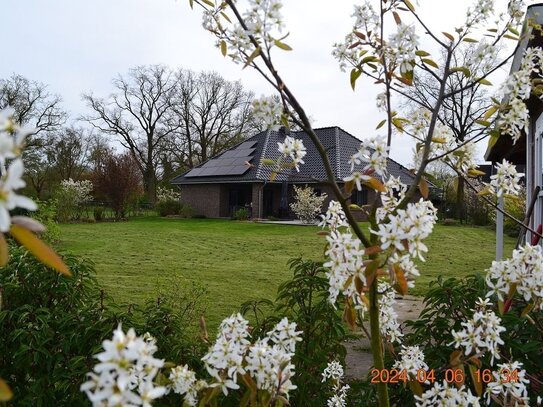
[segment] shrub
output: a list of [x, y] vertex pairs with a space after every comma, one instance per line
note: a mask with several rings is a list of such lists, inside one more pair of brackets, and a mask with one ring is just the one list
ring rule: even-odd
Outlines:
[[104, 218], [104, 208], [100, 206], [95, 206], [93, 210], [93, 216], [95, 221], [98, 222], [102, 221]]
[[128, 153], [117, 155], [109, 153], [94, 170], [93, 178], [96, 186], [96, 191], [110, 202], [112, 208], [117, 219], [125, 217], [130, 204], [138, 198], [142, 189], [141, 175], [136, 162], [134, 158]]
[[305, 223], [311, 223], [321, 211], [322, 205], [327, 196], [325, 193], [320, 196], [318, 196], [312, 187], [305, 187], [305, 188], [294, 186], [295, 196], [295, 202], [290, 205], [291, 208], [299, 220]]
[[158, 187], [157, 192], [157, 202], [174, 201], [178, 201], [182, 198], [181, 197], [180, 193], [172, 189], [170, 189], [162, 187]]
[[73, 274], [71, 278], [60, 276], [41, 264], [23, 249], [10, 247], [11, 260], [0, 274], [0, 290], [2, 301], [0, 316], [2, 327], [0, 331], [0, 376], [8, 382], [14, 393], [14, 401], [19, 405], [73, 405], [87, 405], [86, 396], [79, 391], [79, 386], [85, 379], [85, 375], [96, 362], [93, 355], [101, 349], [101, 340], [111, 336], [111, 332], [120, 322], [125, 326], [134, 326], [138, 332], [149, 332], [162, 344], [159, 356], [168, 360], [190, 364], [196, 369], [201, 369], [199, 358], [203, 351], [201, 340], [192, 340], [196, 318], [203, 309], [199, 299], [206, 293], [200, 286], [193, 286], [188, 290], [182, 290], [180, 281], [169, 281], [161, 288], [157, 299], [148, 301], [143, 307], [130, 307], [129, 311], [113, 303], [100, 288], [95, 279], [93, 264], [71, 256], [64, 257]]
[[166, 216], [179, 215], [181, 211], [182, 205], [179, 201], [168, 200], [166, 201], [159, 201], [156, 205], [156, 209], [160, 216]]
[[74, 220], [80, 219], [84, 203], [90, 201], [92, 197], [91, 193], [93, 189], [93, 185], [91, 181], [86, 180], [82, 181], [74, 181], [71, 179], [62, 181], [55, 194], [55, 199], [57, 203], [57, 218], [59, 222], [64, 223]]
[[297, 347], [293, 363], [296, 367], [296, 382], [297, 388], [290, 398], [291, 404], [295, 406], [326, 405], [326, 393], [322, 391], [322, 379], [321, 374], [329, 361], [338, 360], [343, 364], [346, 352], [343, 342], [349, 337], [339, 313], [328, 300], [328, 290], [329, 286], [325, 270], [320, 263], [300, 258], [289, 260], [289, 265], [293, 272], [293, 278], [280, 285], [275, 302], [267, 300], [250, 301], [243, 304], [241, 308], [242, 313], [252, 312], [254, 321], [256, 319], [255, 331], [257, 335], [264, 334], [278, 321], [285, 316], [292, 322], [296, 322], [298, 330], [302, 331], [301, 336], [302, 340]]
[[454, 226], [458, 225], [458, 221], [455, 219], [449, 218], [445, 218], [441, 223], [442, 225], [447, 226]]
[[57, 200], [49, 200], [47, 201], [40, 201], [36, 202], [38, 206], [38, 210], [34, 212], [30, 212], [30, 216], [40, 222], [46, 227], [46, 231], [40, 236], [45, 240], [50, 243], [55, 243], [60, 241], [60, 228], [57, 222]]
[[241, 221], [245, 221], [249, 219], [250, 215], [249, 210], [246, 208], [240, 208], [234, 213], [233, 218], [235, 220]]

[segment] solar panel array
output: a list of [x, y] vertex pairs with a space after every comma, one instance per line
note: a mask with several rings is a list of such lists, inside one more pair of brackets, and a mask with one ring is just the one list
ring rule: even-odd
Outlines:
[[225, 152], [219, 156], [208, 161], [199, 167], [193, 169], [184, 176], [189, 177], [200, 177], [215, 176], [238, 175], [242, 175], [251, 168], [244, 163], [251, 162], [255, 150], [254, 146], [258, 143], [255, 141], [251, 141], [242, 143], [234, 149]]

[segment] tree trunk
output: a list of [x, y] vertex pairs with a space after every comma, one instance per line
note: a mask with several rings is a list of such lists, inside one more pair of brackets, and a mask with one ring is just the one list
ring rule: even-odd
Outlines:
[[154, 172], [153, 168], [147, 168], [144, 175], [144, 189], [146, 198], [149, 203], [154, 206], [156, 199], [156, 181]]
[[458, 180], [456, 194], [456, 215], [457, 219], [461, 221], [461, 222], [465, 220], [465, 212], [464, 207], [465, 209], [464, 200], [464, 180], [462, 177], [458, 177]]

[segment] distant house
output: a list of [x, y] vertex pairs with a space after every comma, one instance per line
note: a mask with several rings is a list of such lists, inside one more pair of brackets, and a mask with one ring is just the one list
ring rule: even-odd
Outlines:
[[[238, 208], [246, 207], [250, 210], [252, 218], [266, 218], [270, 217], [285, 218], [291, 217], [289, 206], [293, 199], [293, 185], [310, 185], [319, 193], [326, 193], [328, 197], [325, 206], [334, 198], [331, 189], [322, 182], [326, 179], [325, 169], [315, 146], [305, 132], [293, 132], [290, 136], [302, 139], [308, 153], [304, 158], [305, 164], [300, 166], [300, 173], [294, 169], [288, 170], [288, 174], [279, 174], [274, 180], [270, 180], [272, 168], [261, 163], [263, 158], [277, 159], [280, 155], [278, 151], [278, 143], [284, 140], [288, 132], [283, 128], [278, 131], [269, 130], [258, 134], [173, 179], [171, 183], [179, 187], [183, 203], [190, 205], [198, 215], [214, 218], [231, 217]], [[343, 179], [351, 174], [349, 159], [360, 147], [360, 140], [338, 127], [328, 127], [314, 130], [327, 151], [337, 181], [343, 185]], [[388, 165], [389, 174], [399, 177], [407, 186], [413, 183], [414, 175], [404, 167], [390, 158]], [[372, 202], [375, 192], [372, 190], [353, 191], [352, 203], [362, 205]]]
[[[527, 207], [532, 199], [533, 193], [537, 186], [542, 187], [543, 182], [543, 102], [537, 97], [532, 95], [527, 103], [531, 120], [528, 131], [514, 145], [511, 138], [505, 135], [499, 138], [495, 144], [487, 149], [485, 157], [488, 161], [496, 162], [506, 159], [517, 166], [518, 170], [525, 173], [526, 197]], [[539, 29], [533, 29], [534, 25], [540, 27], [543, 23], [543, 4], [535, 4], [528, 7], [521, 40], [517, 47], [512, 64], [511, 72], [518, 71], [525, 51], [528, 47], [543, 47], [543, 38]], [[543, 191], [537, 194], [529, 226], [535, 230], [543, 223]], [[531, 241], [531, 236], [529, 232], [526, 237]]]

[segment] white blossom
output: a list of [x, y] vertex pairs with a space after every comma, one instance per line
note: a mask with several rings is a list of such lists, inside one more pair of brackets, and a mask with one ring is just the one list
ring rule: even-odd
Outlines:
[[425, 362], [425, 358], [423, 353], [418, 346], [403, 346], [402, 344], [402, 349], [399, 353], [400, 359], [394, 363], [393, 368], [400, 370], [404, 370], [412, 378], [416, 378], [419, 370], [428, 371], [429, 367]]
[[282, 106], [277, 99], [271, 96], [269, 97], [262, 96], [261, 98], [255, 99], [252, 103], [253, 113], [255, 120], [263, 123], [269, 128], [275, 130], [278, 128], [283, 110]]
[[400, 324], [398, 320], [398, 315], [394, 309], [394, 305], [396, 304], [395, 296], [395, 292], [389, 284], [381, 280], [378, 285], [378, 290], [381, 294], [378, 300], [379, 308], [379, 316], [380, 330], [383, 337], [387, 339], [391, 343], [395, 343], [393, 342], [401, 343], [401, 339], [403, 335], [400, 328]]
[[330, 200], [328, 209], [324, 215], [321, 215], [321, 221], [318, 226], [325, 228], [326, 227], [330, 229], [331, 231], [335, 231], [339, 228], [344, 228], [349, 227], [349, 223], [347, 222], [345, 214], [340, 203], [336, 201]]
[[88, 374], [89, 380], [81, 385], [81, 391], [85, 392], [94, 406], [139, 405], [150, 406], [153, 400], [165, 394], [166, 388], [162, 386], [156, 386], [153, 381], [159, 369], [163, 367], [164, 361], [153, 357], [157, 346], [151, 337], [138, 337], [132, 328], [125, 334], [120, 326], [113, 332], [113, 339], [103, 341], [104, 351], [95, 356], [100, 362], [94, 366], [93, 372]]
[[301, 331], [296, 331], [296, 322], [289, 323], [288, 319], [285, 317], [278, 323], [276, 325], [273, 330], [267, 333], [267, 335], [272, 342], [280, 349], [287, 353], [294, 354], [296, 345], [296, 343], [302, 340], [300, 336]]
[[496, 370], [492, 372], [494, 380], [488, 383], [486, 390], [487, 402], [490, 404], [491, 397], [497, 398], [501, 400], [508, 400], [510, 405], [520, 406], [529, 405], [529, 401], [527, 387], [530, 381], [526, 376], [526, 371], [522, 368], [523, 364], [515, 361], [510, 363], [498, 364]]
[[306, 149], [301, 139], [296, 139], [290, 136], [286, 136], [284, 142], [278, 142], [278, 149], [281, 154], [285, 157], [291, 159], [297, 171], [299, 171], [299, 165], [304, 163], [303, 159], [307, 153]]
[[26, 184], [22, 178], [24, 170], [23, 162], [19, 157], [11, 162], [5, 174], [3, 174], [0, 180], [0, 232], [6, 232], [10, 229], [11, 223], [10, 211], [18, 207], [30, 210], [36, 210], [37, 206], [30, 198], [16, 194], [15, 191], [25, 186]]
[[473, 395], [470, 390], [463, 385], [458, 388], [451, 386], [446, 382], [441, 383], [435, 382], [433, 387], [423, 393], [422, 396], [415, 396], [417, 407], [433, 407], [437, 406], [450, 407], [465, 406], [480, 407], [479, 398]]
[[415, 25], [407, 25], [402, 23], [398, 25], [398, 30], [389, 37], [388, 50], [389, 53], [399, 67], [401, 73], [412, 72], [415, 66], [416, 51], [418, 47], [418, 37], [415, 32]]
[[466, 15], [466, 22], [465, 24], [467, 28], [470, 28], [477, 24], [481, 24], [487, 21], [493, 13], [494, 9], [494, 0], [477, 0], [474, 5], [469, 8]]
[[491, 267], [487, 269], [486, 282], [490, 290], [486, 296], [496, 294], [502, 302], [509, 294], [514, 287], [519, 294], [528, 302], [537, 301], [542, 304], [543, 296], [543, 253], [540, 245], [533, 246], [528, 244], [520, 248], [514, 250], [511, 258], [503, 261], [493, 261]]
[[327, 401], [327, 407], [346, 407], [347, 392], [350, 388], [350, 386], [346, 384], [342, 384], [344, 372], [342, 365], [338, 361], [329, 362], [322, 374], [322, 382], [331, 381], [333, 394]]
[[417, 257], [424, 261], [423, 253], [427, 253], [428, 249], [423, 240], [431, 234], [434, 225], [437, 220], [436, 209], [430, 201], [426, 201], [421, 198], [418, 202], [407, 204], [407, 208], [397, 210], [395, 215], [390, 214], [387, 218], [388, 223], [379, 223], [377, 231], [372, 230], [371, 232], [380, 237], [382, 251], [388, 249], [401, 252], [407, 250], [412, 257]]
[[524, 16], [526, 5], [525, 6], [525, 1], [521, 0], [510, 0], [508, 4], [508, 13], [509, 15], [513, 20], [516, 25], [521, 24]]
[[519, 184], [520, 180], [524, 174], [517, 172], [515, 166], [504, 159], [501, 163], [497, 163], [495, 167], [496, 169], [496, 173], [490, 177], [491, 181], [489, 185], [491, 192], [496, 194], [499, 197], [504, 194], [517, 195], [523, 187]]
[[491, 355], [491, 364], [493, 364], [495, 359], [500, 359], [499, 350], [499, 346], [505, 344], [499, 335], [506, 330], [501, 324], [501, 319], [492, 310], [488, 309], [491, 304], [486, 300], [478, 299], [476, 308], [471, 319], [466, 322], [462, 322], [463, 329], [459, 331], [452, 331], [454, 348], [463, 348], [466, 356], [472, 354], [483, 354], [488, 351]]
[[203, 381], [198, 381], [194, 372], [189, 369], [187, 365], [182, 366], [177, 366], [171, 370], [169, 378], [172, 383], [171, 388], [176, 394], [184, 395], [184, 400], [188, 406], [197, 406], [198, 397], [198, 392], [205, 388], [208, 384]]
[[[362, 141], [358, 150], [350, 159], [351, 171], [354, 171], [356, 165], [363, 165], [361, 173], [357, 171], [358, 175], [353, 174], [343, 180], [347, 181], [353, 179], [358, 179], [362, 182], [370, 178], [364, 175], [371, 171], [373, 171], [382, 176], [386, 174], [387, 170], [387, 161], [389, 148], [385, 137], [380, 136], [376, 136]], [[361, 185], [357, 182], [357, 188], [361, 190]]]

